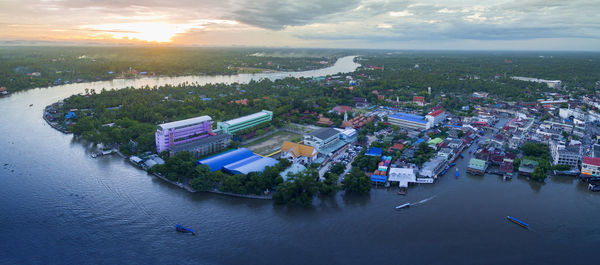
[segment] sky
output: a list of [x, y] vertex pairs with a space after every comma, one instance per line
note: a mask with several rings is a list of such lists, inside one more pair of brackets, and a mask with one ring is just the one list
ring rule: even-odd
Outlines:
[[401, 0], [395, 1], [373, 0], [117, 0], [0, 0], [0, 41], [7, 43], [13, 41], [37, 43], [125, 44], [192, 46], [246, 46], [336, 48], [494, 50], [583, 50], [600, 51], [600, 0], [470, 0], [422, 1]]

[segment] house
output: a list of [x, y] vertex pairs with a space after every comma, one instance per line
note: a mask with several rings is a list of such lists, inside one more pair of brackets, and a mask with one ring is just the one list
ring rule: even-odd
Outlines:
[[421, 96], [413, 96], [413, 103], [414, 103], [419, 106], [423, 106], [427, 103], [425, 103], [425, 98]]
[[425, 163], [419, 173], [420, 176], [431, 178], [437, 178], [437, 175], [441, 172], [444, 167], [445, 163], [445, 159], [441, 157], [436, 157]]
[[486, 161], [484, 160], [479, 159], [475, 158], [471, 158], [468, 165], [467, 172], [468, 172], [475, 175], [481, 175], [485, 174], [485, 172], [488, 166]]
[[317, 124], [326, 125], [326, 126], [330, 126], [334, 124], [331, 120], [330, 118], [324, 117], [321, 113], [319, 116], [319, 121], [318, 119]]
[[447, 147], [445, 148], [441, 148], [439, 152], [438, 150], [437, 156], [440, 157], [442, 157], [448, 160], [452, 158], [454, 154], [454, 152], [452, 148], [447, 148]]
[[6, 87], [0, 87], [0, 94], [4, 95], [8, 94], [7, 89]]
[[520, 166], [518, 170], [519, 172], [519, 174], [526, 176], [531, 176], [534, 170], [538, 165], [539, 163], [536, 161], [527, 159], [523, 159], [520, 164]]
[[395, 143], [390, 147], [388, 148], [388, 152], [401, 151], [404, 147], [405, 146], [401, 143]]
[[340, 105], [335, 107], [331, 110], [335, 112], [339, 115], [343, 114], [347, 112], [352, 112], [352, 108], [350, 106]]
[[307, 165], [312, 163], [317, 156], [317, 152], [314, 147], [298, 143], [289, 142], [285, 140], [281, 148], [281, 157], [286, 159], [293, 163], [298, 163], [303, 165]]

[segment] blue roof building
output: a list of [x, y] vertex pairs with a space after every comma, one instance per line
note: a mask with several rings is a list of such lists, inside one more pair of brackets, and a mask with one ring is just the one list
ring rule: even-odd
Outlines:
[[388, 116], [388, 122], [394, 125], [396, 125], [402, 128], [409, 129], [420, 130], [424, 130], [428, 129], [432, 127], [432, 122], [427, 119], [423, 116], [412, 114], [400, 112], [399, 113], [393, 114]]
[[368, 149], [368, 150], [365, 154], [365, 155], [370, 156], [381, 156], [383, 152], [382, 148], [372, 147]]
[[247, 174], [251, 172], [262, 172], [268, 166], [274, 166], [279, 162], [275, 159], [267, 157], [263, 157], [256, 155], [246, 148], [240, 148], [238, 149], [223, 153], [198, 161], [197, 163], [209, 166], [211, 172], [221, 170], [231, 174]]

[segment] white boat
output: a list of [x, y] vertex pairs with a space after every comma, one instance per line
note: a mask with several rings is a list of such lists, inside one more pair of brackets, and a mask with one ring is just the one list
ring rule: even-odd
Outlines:
[[410, 207], [411, 204], [410, 203], [406, 203], [395, 207], [396, 210], [397, 208], [397, 210]]

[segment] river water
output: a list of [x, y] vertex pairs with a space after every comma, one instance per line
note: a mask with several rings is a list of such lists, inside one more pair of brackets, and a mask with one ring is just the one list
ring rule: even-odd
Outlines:
[[[600, 194], [588, 192], [585, 185], [570, 177], [550, 177], [545, 184], [533, 183], [519, 177], [504, 183], [499, 176], [489, 175], [476, 177], [465, 174], [468, 155], [458, 163], [461, 173], [457, 179], [452, 171], [435, 183], [411, 187], [407, 196], [398, 196], [395, 189], [375, 189], [367, 196], [344, 196], [342, 191], [335, 198], [315, 199], [313, 208], [287, 208], [273, 205], [271, 201], [244, 199], [204, 193], [192, 194], [150, 176], [115, 155], [94, 159], [89, 156], [93, 149], [49, 127], [41, 117], [44, 106], [89, 88], [120, 88], [127, 86], [174, 84], [185, 82], [247, 82], [253, 78], [277, 78], [283, 76], [311, 76], [353, 71], [357, 66], [350, 57], [344, 57], [330, 68], [300, 73], [205, 77], [151, 78], [77, 84], [28, 90], [0, 99], [0, 247], [0, 264], [243, 264], [488, 264], [583, 264], [594, 263], [596, 250], [600, 242]], [[505, 220], [505, 215], [512, 215], [529, 223], [533, 229], [526, 230]], [[174, 232], [176, 222], [197, 230], [197, 236], [189, 236]], [[430, 199], [403, 211], [395, 211], [394, 206], [407, 202], [415, 202]]]

